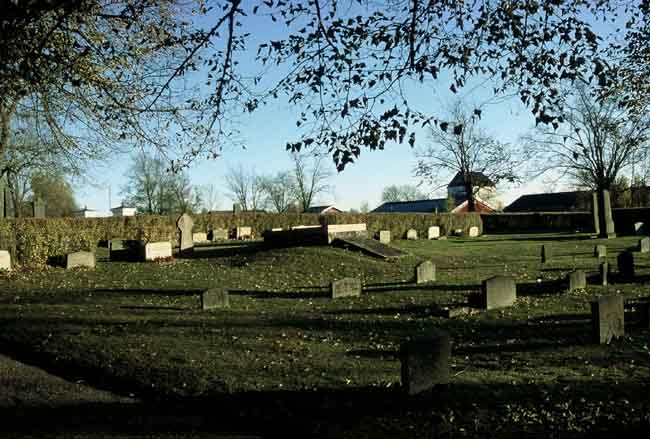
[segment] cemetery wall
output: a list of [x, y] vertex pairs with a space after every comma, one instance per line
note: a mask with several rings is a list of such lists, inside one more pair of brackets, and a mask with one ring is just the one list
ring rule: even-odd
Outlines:
[[[0, 249], [9, 250], [12, 254], [12, 259], [21, 265], [38, 267], [47, 264], [48, 257], [59, 256], [73, 252], [94, 249], [100, 242], [115, 239], [178, 242], [179, 236], [175, 223], [177, 215], [169, 216], [140, 215], [132, 217], [91, 218], [48, 218], [44, 219], [22, 218], [0, 220]], [[441, 227], [441, 234], [449, 233], [453, 230], [460, 229], [467, 233], [470, 227], [476, 226], [482, 229], [481, 215], [475, 213], [459, 214], [399, 214], [395, 213], [375, 214], [341, 214], [320, 216], [316, 214], [266, 214], [244, 212], [236, 214], [223, 213], [194, 215], [194, 232], [206, 232], [214, 228], [224, 228], [229, 229], [239, 226], [251, 226], [255, 237], [260, 237], [262, 232], [274, 228], [287, 228], [298, 225], [367, 223], [369, 236], [373, 236], [380, 230], [390, 230], [395, 240], [404, 238], [408, 229], [415, 228], [420, 236], [426, 236], [428, 228], [436, 225]]]
[[593, 219], [590, 212], [529, 212], [524, 213], [487, 213], [481, 214], [485, 234], [486, 233], [526, 233], [560, 231], [574, 231], [588, 232], [593, 231]]

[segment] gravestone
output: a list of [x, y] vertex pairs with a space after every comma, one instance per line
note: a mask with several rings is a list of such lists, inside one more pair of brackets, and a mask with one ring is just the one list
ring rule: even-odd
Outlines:
[[42, 199], [37, 199], [32, 202], [33, 212], [33, 217], [36, 218], [44, 218], [46, 217], [45, 208], [45, 203]]
[[6, 250], [0, 250], [0, 270], [11, 270], [11, 258], [10, 253]]
[[617, 259], [617, 263], [619, 276], [623, 279], [629, 280], [634, 278], [635, 274], [635, 267], [634, 254], [629, 251], [624, 251], [618, 255]]
[[140, 252], [141, 242], [136, 240], [113, 239], [109, 241], [109, 259], [112, 261], [134, 261], [138, 259]]
[[595, 190], [592, 194], [592, 214], [594, 226], [594, 230], [596, 235], [600, 235], [600, 223], [598, 211], [598, 194]]
[[615, 338], [624, 336], [624, 301], [623, 296], [619, 295], [600, 296], [598, 300], [591, 303], [592, 322], [594, 339], [601, 344], [608, 344]]
[[212, 288], [207, 290], [206, 290], [201, 293], [201, 310], [207, 310], [221, 308], [229, 308], [229, 296], [228, 291], [223, 289], [217, 288]]
[[642, 222], [636, 222], [634, 225], [634, 230], [636, 235], [643, 235], [645, 232], [644, 227], [644, 223]]
[[542, 245], [541, 248], [541, 262], [544, 263], [548, 263], [551, 258], [551, 250], [549, 245]]
[[344, 297], [356, 297], [361, 295], [362, 288], [361, 284], [361, 280], [357, 278], [344, 278], [332, 282], [330, 290], [331, 296], [332, 299]]
[[207, 233], [203, 232], [192, 233], [192, 239], [194, 243], [201, 243], [208, 242]]
[[638, 242], [638, 251], [641, 253], [645, 253], [650, 252], [650, 237], [646, 237], [641, 239]]
[[66, 269], [70, 269], [78, 267], [82, 267], [95, 268], [96, 263], [95, 254], [92, 252], [84, 251], [81, 251], [68, 254], [66, 258]]
[[599, 267], [599, 271], [601, 283], [601, 285], [605, 286], [608, 285], [609, 266], [609, 262], [602, 262]]
[[145, 261], [154, 261], [158, 259], [166, 259], [172, 257], [172, 247], [171, 242], [167, 241], [160, 242], [151, 242], [144, 245], [144, 257]]
[[515, 281], [512, 277], [499, 275], [485, 280], [482, 283], [482, 300], [484, 308], [488, 310], [510, 306], [514, 304], [516, 300], [516, 285]]
[[180, 232], [180, 241], [179, 246], [181, 255], [191, 253], [193, 252], [193, 248], [194, 246], [192, 229], [194, 224], [193, 220], [188, 214], [184, 213], [185, 214], [180, 215], [176, 223], [178, 228]]
[[607, 247], [604, 245], [596, 245], [594, 248], [594, 257], [596, 257], [599, 259], [605, 259], [607, 255]]
[[569, 286], [568, 291], [571, 292], [575, 290], [581, 289], [585, 289], [587, 286], [586, 277], [586, 273], [582, 270], [576, 270], [568, 274], [568, 280]]
[[477, 226], [473, 226], [469, 228], [469, 237], [478, 237], [480, 233], [479, 229]]
[[223, 228], [215, 228], [217, 229], [212, 229], [209, 235], [210, 241], [228, 240], [228, 230]]
[[451, 340], [449, 335], [443, 332], [439, 332], [429, 337], [420, 338], [403, 343], [400, 348], [401, 374], [402, 387], [411, 396], [431, 389], [436, 385], [449, 383], [451, 348]]
[[407, 232], [406, 236], [407, 240], [416, 240], [418, 239], [418, 235], [417, 230], [413, 229], [409, 229]]
[[611, 239], [616, 237], [614, 224], [611, 207], [610, 194], [608, 190], [603, 190], [600, 194], [599, 201], [603, 210], [603, 214], [604, 224], [601, 220], [600, 229], [600, 237]]
[[379, 239], [380, 243], [385, 244], [389, 244], [391, 241], [391, 232], [388, 230], [383, 230], [379, 232]]
[[432, 226], [428, 228], [428, 238], [429, 240], [434, 239], [438, 239], [440, 236], [440, 227], [438, 226]]
[[436, 266], [430, 261], [424, 261], [417, 266], [415, 270], [415, 276], [417, 285], [418, 284], [436, 281]]
[[237, 240], [251, 239], [252, 237], [252, 228], [250, 227], [237, 227], [236, 230], [235, 236]]

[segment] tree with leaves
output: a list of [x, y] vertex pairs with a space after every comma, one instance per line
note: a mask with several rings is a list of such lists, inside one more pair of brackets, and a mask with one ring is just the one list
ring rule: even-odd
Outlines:
[[478, 115], [469, 113], [458, 101], [449, 113], [449, 121], [430, 129], [430, 144], [417, 148], [415, 153], [418, 160], [415, 169], [415, 175], [429, 183], [439, 185], [444, 182], [448, 182], [451, 176], [460, 175], [468, 204], [468, 212], [476, 211], [476, 194], [487, 185], [495, 185], [501, 181], [515, 182], [518, 178], [515, 170], [520, 162], [515, 148], [498, 141], [479, 128], [478, 123]]
[[34, 172], [30, 178], [30, 186], [32, 197], [44, 201], [46, 208], [46, 217], [65, 217], [72, 216], [74, 211], [79, 210], [71, 186], [62, 173], [42, 172]]

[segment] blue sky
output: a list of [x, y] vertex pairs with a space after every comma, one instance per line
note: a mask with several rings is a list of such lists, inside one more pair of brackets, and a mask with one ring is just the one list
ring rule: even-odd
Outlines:
[[[246, 148], [231, 147], [225, 150], [222, 156], [214, 160], [201, 159], [193, 164], [188, 171], [193, 184], [200, 185], [213, 184], [220, 193], [221, 209], [229, 209], [233, 202], [227, 198], [224, 187], [224, 176], [229, 168], [241, 165], [262, 174], [271, 174], [291, 168], [290, 156], [285, 151], [285, 143], [297, 140], [295, 117], [297, 109], [280, 100], [260, 108], [256, 113], [238, 118]], [[356, 163], [347, 166], [343, 172], [337, 174], [332, 163], [334, 193], [317, 201], [324, 203], [333, 203], [342, 209], [358, 208], [366, 201], [372, 209], [379, 205], [383, 188], [390, 185], [419, 184], [419, 180], [412, 175], [416, 159], [411, 148], [405, 143], [387, 145], [386, 149], [381, 151], [364, 150]], [[122, 199], [121, 192], [131, 160], [129, 155], [119, 157], [111, 157], [110, 164], [100, 165], [92, 172], [92, 182], [78, 182], [76, 195], [79, 205], [106, 212], [109, 207], [109, 186], [111, 194], [111, 207], [120, 205]], [[494, 103], [484, 109], [481, 126], [491, 135], [500, 141], [516, 144], [520, 136], [530, 131], [535, 121], [529, 111], [514, 98], [498, 103]], [[443, 75], [437, 82], [410, 86], [406, 93], [410, 104], [423, 111], [433, 114], [442, 114], [457, 96], [448, 91], [449, 83]], [[469, 106], [482, 104], [490, 98], [491, 84], [475, 82], [461, 90], [459, 94]], [[501, 199], [507, 204], [523, 193], [539, 192], [545, 189], [541, 181], [528, 181], [520, 187], [500, 187]], [[271, 27], [267, 21], [257, 18], [250, 18], [246, 25], [255, 28], [254, 36], [260, 41], [279, 37], [277, 25]], [[243, 71], [254, 72], [257, 68], [253, 61], [257, 41], [251, 41], [249, 53], [241, 53], [239, 57]], [[426, 131], [420, 130], [417, 134], [417, 144], [427, 143]], [[441, 195], [430, 187], [422, 186], [422, 190], [434, 196]], [[441, 184], [446, 179], [441, 175]]]

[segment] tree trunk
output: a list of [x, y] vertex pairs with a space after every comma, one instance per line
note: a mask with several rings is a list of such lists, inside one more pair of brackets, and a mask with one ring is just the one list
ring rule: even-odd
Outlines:
[[468, 212], [475, 212], [476, 210], [476, 206], [475, 199], [473, 191], [473, 186], [471, 182], [467, 183], [466, 181], [465, 185], [465, 189], [468, 205]]

